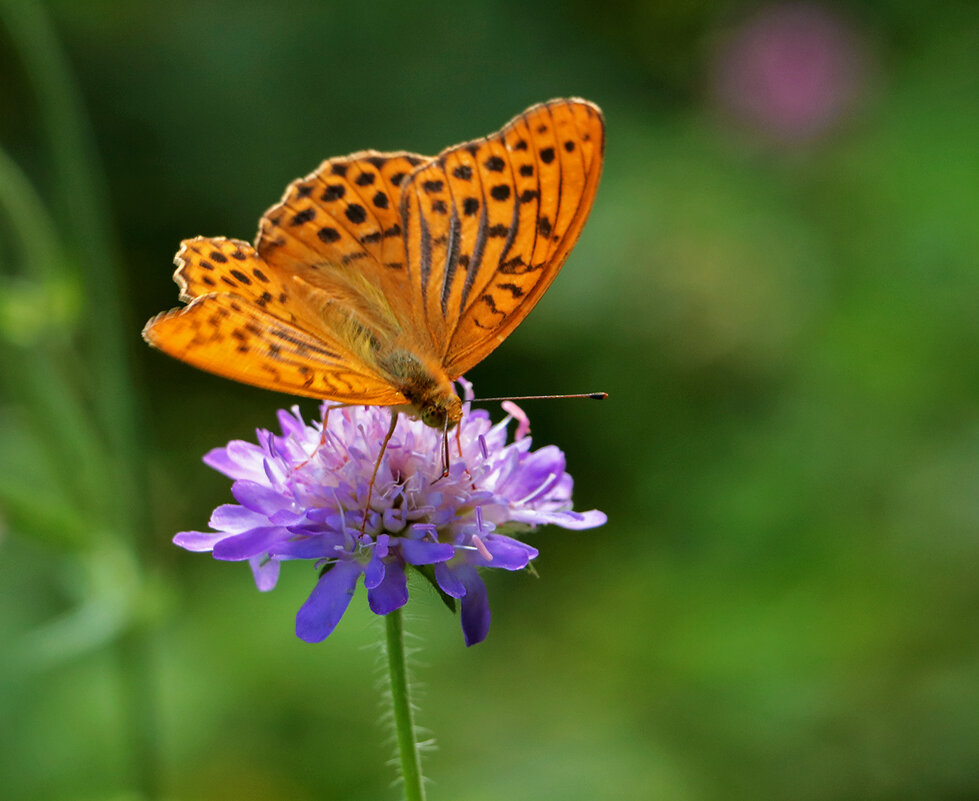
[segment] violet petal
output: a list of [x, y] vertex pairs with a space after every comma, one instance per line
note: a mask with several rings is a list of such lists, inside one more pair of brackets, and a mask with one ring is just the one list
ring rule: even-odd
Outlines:
[[461, 600], [461, 612], [460, 617], [466, 645], [471, 646], [483, 641], [488, 634], [491, 618], [486, 587], [475, 568], [469, 565], [459, 565], [454, 572], [466, 588], [466, 593]]
[[439, 587], [449, 596], [457, 599], [463, 597], [466, 592], [466, 588], [456, 575], [455, 570], [444, 562], [435, 563], [435, 577]]
[[248, 480], [239, 480], [232, 485], [232, 493], [237, 501], [248, 509], [267, 515], [273, 514], [278, 511], [291, 505], [291, 501], [273, 487], [261, 484], [257, 482]]
[[430, 564], [447, 561], [455, 555], [455, 547], [449, 543], [440, 543], [404, 538], [399, 539], [401, 553], [406, 562], [417, 565]]
[[283, 538], [290, 535], [283, 527], [260, 527], [244, 533], [227, 537], [214, 546], [213, 554], [215, 559], [231, 561], [239, 561], [259, 554], [266, 553]]
[[407, 578], [401, 564], [393, 560], [385, 562], [385, 569], [383, 580], [376, 586], [368, 590], [368, 600], [371, 610], [376, 614], [385, 615], [403, 606], [408, 601]]
[[333, 631], [345, 612], [354, 594], [357, 581], [362, 571], [361, 565], [354, 560], [347, 559], [340, 561], [320, 578], [309, 597], [297, 613], [296, 622], [296, 633], [299, 638], [309, 643], [321, 642]]

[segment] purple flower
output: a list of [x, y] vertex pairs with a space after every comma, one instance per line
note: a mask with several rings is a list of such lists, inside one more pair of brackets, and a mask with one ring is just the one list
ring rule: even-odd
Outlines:
[[[579, 530], [605, 524], [606, 516], [600, 511], [574, 512], [571, 508], [572, 479], [565, 471], [564, 453], [553, 445], [532, 451], [526, 416], [510, 403], [510, 416], [493, 426], [487, 412], [467, 408], [457, 430], [449, 433], [450, 463], [448, 475], [443, 477], [442, 432], [402, 415], [379, 465], [365, 520], [369, 486], [392, 412], [384, 407], [334, 407], [327, 401], [322, 408], [328, 425], [305, 423], [296, 407], [278, 413], [282, 435], [259, 429], [256, 444], [236, 440], [205, 455], [205, 463], [233, 479], [232, 493], [238, 503], [219, 506], [209, 519], [213, 532], [181, 532], [173, 542], [191, 551], [211, 551], [215, 559], [250, 562], [259, 590], [274, 588], [282, 560], [312, 559], [320, 569], [320, 579], [296, 616], [296, 635], [308, 642], [321, 642], [336, 628], [362, 575], [371, 610], [383, 616], [408, 602], [406, 569], [412, 565], [434, 585], [448, 602], [458, 598], [466, 645], [476, 644], [486, 638], [490, 621], [487, 592], [477, 568], [524, 569], [539, 551], [508, 535], [546, 523]], [[518, 419], [515, 441], [508, 443], [508, 422]]]
[[862, 94], [866, 80], [868, 58], [867, 49], [858, 31], [846, 18], [829, 7], [806, 2], [789, 2], [764, 7], [730, 33], [719, 49], [715, 58], [713, 81], [715, 93], [725, 108], [743, 121], [775, 138], [788, 142], [813, 140], [832, 129], [853, 109]]

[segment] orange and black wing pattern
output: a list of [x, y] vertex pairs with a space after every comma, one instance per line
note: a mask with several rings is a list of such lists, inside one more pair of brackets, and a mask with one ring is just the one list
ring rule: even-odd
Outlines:
[[414, 314], [422, 319], [433, 346], [450, 377], [461, 375], [495, 349], [527, 315], [556, 276], [578, 237], [592, 205], [601, 173], [604, 145], [604, 120], [597, 106], [581, 99], [554, 100], [528, 109], [494, 135], [448, 149], [413, 172], [402, 188], [402, 213], [406, 235], [406, 256]]

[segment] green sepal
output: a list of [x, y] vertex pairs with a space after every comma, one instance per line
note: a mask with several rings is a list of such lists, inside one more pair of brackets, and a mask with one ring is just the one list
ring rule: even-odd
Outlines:
[[434, 565], [410, 565], [410, 567], [420, 575], [432, 586], [448, 609], [454, 614], [457, 610], [456, 599], [446, 593], [439, 585], [435, 577], [434, 569]]

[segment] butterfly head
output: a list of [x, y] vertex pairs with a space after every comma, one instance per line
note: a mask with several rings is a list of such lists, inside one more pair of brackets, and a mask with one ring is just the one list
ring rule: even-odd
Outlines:
[[461, 419], [462, 413], [462, 403], [459, 397], [453, 391], [442, 394], [434, 394], [422, 400], [418, 407], [418, 415], [423, 422], [430, 427], [445, 431], [453, 429]]

